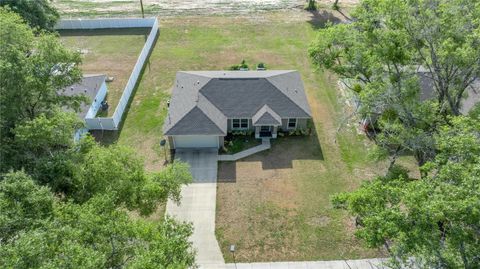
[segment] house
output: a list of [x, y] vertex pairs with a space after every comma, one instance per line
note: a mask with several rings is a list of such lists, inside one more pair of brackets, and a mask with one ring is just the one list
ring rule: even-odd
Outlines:
[[168, 112], [163, 129], [172, 149], [185, 148], [218, 148], [223, 146], [225, 135], [232, 132], [253, 132], [256, 138], [276, 138], [279, 131], [287, 131], [307, 128], [307, 122], [311, 117], [311, 112], [300, 75], [297, 71], [287, 70], [272, 70], [270, 71], [183, 71], [177, 73], [174, 84]]
[[82, 94], [88, 96], [89, 102], [81, 105], [80, 110], [76, 113], [80, 119], [85, 122], [85, 127], [77, 130], [74, 136], [75, 141], [79, 140], [81, 137], [83, 135], [91, 129], [85, 119], [90, 119], [95, 118], [107, 94], [106, 75], [85, 75], [79, 83], [70, 86], [63, 89], [59, 91], [59, 94], [70, 96], [78, 95]]
[[[464, 98], [461, 101], [460, 111], [462, 115], [467, 115], [474, 108], [476, 104], [480, 103], [480, 79], [476, 79], [466, 90], [464, 94]], [[420, 95], [420, 100], [423, 101], [430, 100], [436, 98], [436, 94], [434, 86], [434, 81], [431, 77], [430, 72], [418, 72], [420, 87], [421, 90]]]
[[[423, 102], [437, 98], [437, 94], [436, 92], [433, 78], [431, 77], [431, 73], [424, 68], [419, 68], [416, 74], [418, 78], [420, 90], [418, 98], [422, 102]], [[476, 105], [480, 105], [480, 79], [476, 79], [471, 85], [467, 87], [462, 98], [460, 102], [460, 113], [463, 115], [468, 115], [470, 111], [474, 109]], [[377, 115], [373, 115], [368, 118], [363, 119], [360, 124], [363, 131], [368, 133], [375, 128], [373, 126], [377, 118]]]

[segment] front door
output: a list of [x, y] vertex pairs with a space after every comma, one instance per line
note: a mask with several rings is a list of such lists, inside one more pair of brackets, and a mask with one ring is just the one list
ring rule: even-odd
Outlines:
[[272, 131], [272, 126], [261, 126], [260, 129], [260, 137], [271, 137], [272, 135], [271, 129]]

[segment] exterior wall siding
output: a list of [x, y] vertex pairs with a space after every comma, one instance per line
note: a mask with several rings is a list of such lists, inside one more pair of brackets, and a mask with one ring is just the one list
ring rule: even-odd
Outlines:
[[301, 119], [297, 119], [297, 129], [306, 129], [307, 127], [307, 123], [308, 119], [303, 118]]
[[220, 136], [219, 139], [219, 148], [222, 148], [224, 145], [224, 136]]
[[287, 123], [288, 125], [288, 119], [282, 118], [282, 122], [281, 129], [283, 130], [287, 130], [288, 128]]
[[167, 137], [170, 149], [175, 149], [175, 147], [174, 143], [173, 138], [172, 136], [169, 136]]
[[[304, 118], [297, 118], [297, 125], [295, 129], [303, 129], [307, 128], [307, 123], [308, 119]], [[289, 130], [288, 125], [288, 119], [286, 118], [282, 118], [282, 124], [281, 128], [283, 131], [290, 130], [292, 129], [290, 128]]]
[[100, 109], [101, 103], [105, 98], [107, 93], [107, 86], [105, 81], [104, 81], [101, 86], [94, 100], [92, 100], [92, 103], [85, 117], [86, 118], [95, 118], [96, 115], [99, 109]]
[[[300, 118], [298, 119], [297, 120], [297, 125], [296, 129], [303, 129], [307, 128], [307, 125], [308, 119], [304, 118]], [[282, 118], [282, 125], [280, 126], [279, 127], [280, 130], [289, 130], [288, 125], [288, 119], [286, 118]], [[227, 124], [228, 124], [227, 128], [227, 132], [232, 132], [232, 119], [227, 119]], [[251, 119], [249, 119], [249, 129], [247, 130], [255, 131], [255, 125], [254, 127]]]

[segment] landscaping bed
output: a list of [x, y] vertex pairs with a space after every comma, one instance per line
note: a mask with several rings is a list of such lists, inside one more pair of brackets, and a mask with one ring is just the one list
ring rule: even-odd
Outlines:
[[234, 135], [230, 133], [226, 136], [224, 141], [224, 145], [220, 150], [220, 154], [234, 154], [261, 144], [261, 140], [259, 139], [255, 139], [254, 134], [236, 135]]

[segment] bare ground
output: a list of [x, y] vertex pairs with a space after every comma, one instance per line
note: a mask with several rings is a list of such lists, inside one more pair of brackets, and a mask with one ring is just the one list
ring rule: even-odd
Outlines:
[[[306, 5], [306, 0], [143, 0], [144, 10], [145, 14], [166, 17], [182, 15], [242, 15], [275, 10], [289, 10], [302, 8]], [[138, 0], [54, 0], [55, 6], [60, 10], [61, 14], [67, 17], [90, 16], [96, 16], [141, 15], [141, 10], [140, 5]], [[343, 7], [348, 8], [358, 3], [360, 0], [340, 0], [339, 4]], [[319, 7], [330, 7], [335, 0], [317, 0]]]

